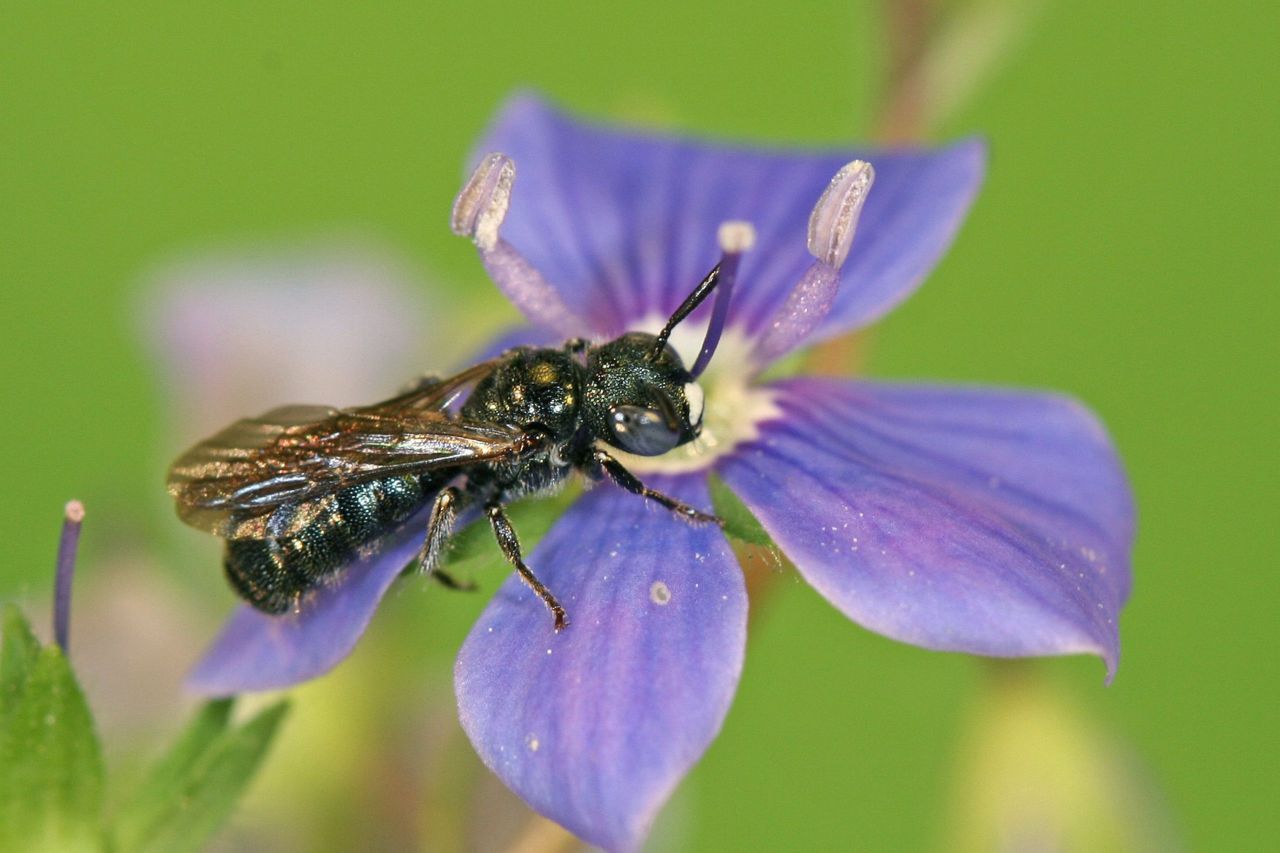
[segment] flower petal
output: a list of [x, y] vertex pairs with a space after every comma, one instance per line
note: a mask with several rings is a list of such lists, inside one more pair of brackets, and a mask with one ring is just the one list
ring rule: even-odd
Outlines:
[[208, 696], [224, 696], [240, 692], [278, 689], [300, 683], [328, 672], [349, 654], [366, 629], [380, 601], [399, 574], [415, 558], [421, 546], [430, 508], [416, 515], [391, 537], [377, 554], [356, 561], [331, 584], [320, 588], [303, 602], [300, 612], [274, 617], [242, 604], [186, 680], [189, 691]]
[[722, 462], [720, 473], [802, 573], [828, 599], [851, 618], [874, 631], [929, 648], [1001, 656], [1093, 652], [1103, 657], [1113, 675], [1118, 656], [1117, 618], [1130, 586], [1129, 554], [1133, 530], [1131, 497], [1120, 464], [1100, 424], [1082, 405], [1060, 397], [1018, 392], [804, 379], [775, 384], [782, 418], [761, 426], [761, 437]]
[[[484, 762], [537, 811], [559, 822], [585, 840], [610, 849], [630, 849], [639, 845], [657, 811], [720, 729], [739, 679], [744, 655], [747, 607], [744, 581], [727, 542], [717, 528], [691, 525], [641, 498], [604, 483], [578, 500], [526, 561], [566, 607], [570, 625], [554, 634], [551, 616], [540, 600], [514, 576], [503, 586], [471, 632], [459, 656], [455, 675], [461, 722]], [[654, 477], [648, 485], [701, 507], [711, 506], [703, 477]]]
[[523, 96], [508, 104], [476, 151], [500, 151], [516, 161], [517, 179], [502, 233], [562, 294], [566, 303], [592, 323], [596, 333], [607, 337], [635, 327], [640, 320], [668, 316], [718, 259], [717, 227], [726, 220], [749, 220], [757, 231], [756, 247], [744, 255], [731, 321], [758, 334], [812, 262], [806, 248], [809, 213], [838, 170], [853, 158], [872, 162], [877, 182], [866, 203], [832, 313], [816, 334], [827, 337], [868, 324], [909, 295], [951, 242], [983, 175], [984, 145], [973, 140], [935, 151], [762, 151], [604, 127], [576, 121], [534, 97]]

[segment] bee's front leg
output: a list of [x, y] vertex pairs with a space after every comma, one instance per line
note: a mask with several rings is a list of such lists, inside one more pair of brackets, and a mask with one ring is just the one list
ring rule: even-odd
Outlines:
[[713, 523], [723, 527], [725, 522], [717, 516], [703, 512], [679, 500], [647, 487], [615, 458], [603, 449], [597, 448], [593, 451], [593, 459], [614, 483], [632, 493], [654, 501], [689, 521], [696, 523]]

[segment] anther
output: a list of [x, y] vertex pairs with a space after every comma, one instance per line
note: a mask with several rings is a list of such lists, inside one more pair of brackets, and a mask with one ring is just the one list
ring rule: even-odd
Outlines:
[[809, 222], [807, 241], [808, 251], [817, 259], [837, 269], [843, 265], [851, 248], [861, 210], [874, 181], [874, 169], [866, 161], [854, 160], [843, 167], [837, 172], [813, 209]]
[[488, 274], [508, 298], [536, 325], [558, 330], [567, 337], [579, 336], [588, 327], [567, 305], [559, 294], [518, 250], [500, 237], [500, 230], [508, 212], [516, 175], [515, 162], [501, 153], [489, 153], [483, 157], [456, 197], [451, 213], [450, 224], [454, 233], [471, 239], [478, 249]]
[[840, 269], [849, 255], [861, 211], [874, 181], [874, 170], [868, 162], [855, 160], [842, 167], [831, 180], [814, 207], [810, 217], [807, 238], [808, 250], [815, 260], [793, 288], [757, 343], [753, 358], [761, 365], [769, 364], [807, 339], [820, 325], [830, 311], [839, 287]]
[[515, 163], [500, 152], [485, 155], [457, 196], [451, 214], [451, 227], [454, 233], [471, 238], [482, 252], [492, 250], [497, 243], [499, 230], [507, 212], [515, 177]]

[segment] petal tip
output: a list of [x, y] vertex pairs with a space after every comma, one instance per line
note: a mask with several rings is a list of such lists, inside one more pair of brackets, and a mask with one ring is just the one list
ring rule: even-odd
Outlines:
[[1118, 672], [1119, 659], [1120, 653], [1118, 631], [1109, 640], [1107, 644], [1101, 649], [1097, 653], [1104, 663], [1105, 669], [1104, 683], [1107, 687], [1112, 685]]

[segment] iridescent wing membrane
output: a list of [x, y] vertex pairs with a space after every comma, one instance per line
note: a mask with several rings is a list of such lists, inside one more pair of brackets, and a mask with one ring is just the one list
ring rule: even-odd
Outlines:
[[342, 410], [319, 406], [285, 406], [258, 417], [240, 420], [182, 455], [168, 472], [168, 490], [175, 499], [179, 516], [188, 524], [228, 539], [272, 539], [296, 533], [312, 521], [323, 505], [321, 500], [347, 487], [374, 480], [446, 470], [485, 461], [511, 458], [527, 450], [536, 439], [514, 426], [459, 420], [446, 411], [462, 386], [478, 379], [493, 367], [490, 361], [441, 382], [433, 382], [374, 406]]

